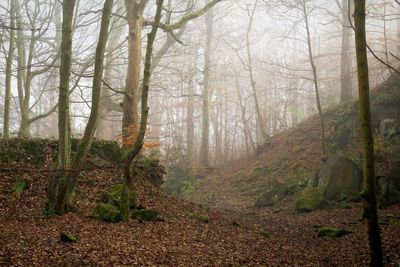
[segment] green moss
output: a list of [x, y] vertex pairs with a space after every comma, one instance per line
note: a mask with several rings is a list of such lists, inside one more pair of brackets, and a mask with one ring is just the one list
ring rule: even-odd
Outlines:
[[[123, 184], [116, 184], [112, 186], [110, 191], [108, 192], [103, 193], [101, 197], [100, 202], [110, 204], [116, 207], [120, 207], [121, 195], [123, 187]], [[137, 195], [135, 192], [131, 192], [129, 196], [129, 204], [131, 209], [133, 209], [136, 207], [136, 203]]]
[[202, 204], [201, 207], [203, 210], [208, 211], [210, 210], [210, 206], [207, 204]]
[[335, 238], [343, 236], [348, 234], [351, 233], [351, 232], [345, 229], [339, 229], [331, 227], [319, 227], [314, 230], [317, 232], [317, 236], [320, 237], [326, 236], [329, 237]]
[[190, 215], [194, 218], [198, 220], [198, 221], [203, 223], [207, 223], [209, 222], [209, 218], [208, 216], [197, 213], [191, 213]]
[[106, 203], [99, 203], [95, 208], [92, 213], [92, 217], [99, 219], [103, 221], [111, 222], [113, 223], [121, 221], [122, 217], [121, 216], [120, 210], [116, 207], [110, 204]]
[[78, 238], [73, 235], [69, 233], [61, 233], [61, 237], [60, 235], [61, 241], [66, 242], [71, 242], [69, 243], [77, 242], [78, 240]]
[[159, 217], [159, 212], [153, 209], [141, 209], [139, 210], [133, 210], [132, 212], [132, 216], [133, 218], [138, 220], [139, 221], [150, 221], [154, 222], [161, 221], [163, 220]]
[[259, 230], [255, 232], [256, 234], [263, 238], [268, 239], [270, 238], [270, 234], [268, 232], [261, 230]]
[[1, 140], [0, 143], [0, 162], [4, 163], [21, 162], [30, 163], [38, 165], [44, 164], [46, 154], [46, 150], [51, 140], [41, 139], [29, 139], [11, 138], [13, 139]]
[[368, 195], [368, 192], [365, 190], [364, 190], [360, 192], [360, 197], [364, 199], [366, 199]]
[[295, 210], [297, 213], [308, 212], [315, 210], [318, 208], [324, 208], [328, 205], [327, 202], [323, 196], [323, 191], [321, 188], [311, 187], [307, 187], [309, 188], [304, 189], [300, 195], [295, 201]]
[[91, 154], [95, 155], [107, 161], [112, 162], [119, 162], [121, 159], [123, 155], [123, 151], [119, 146], [117, 142], [101, 140], [97, 140], [93, 142], [91, 149]]
[[19, 194], [23, 192], [25, 188], [26, 184], [25, 181], [17, 179], [15, 183], [13, 189], [14, 192]]

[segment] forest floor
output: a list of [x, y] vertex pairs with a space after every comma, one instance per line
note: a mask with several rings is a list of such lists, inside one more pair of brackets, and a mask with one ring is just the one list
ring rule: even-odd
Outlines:
[[[263, 209], [247, 208], [210, 208], [197, 204], [185, 202], [169, 196], [151, 186], [145, 181], [138, 182], [136, 186], [138, 193], [138, 202], [146, 207], [158, 210], [164, 220], [159, 222], [139, 222], [132, 219], [128, 222], [108, 223], [96, 220], [87, 216], [96, 204], [102, 192], [109, 190], [110, 186], [120, 181], [120, 173], [116, 170], [98, 170], [85, 172], [80, 176], [76, 197], [80, 208], [78, 212], [48, 219], [43, 212], [46, 199], [46, 185], [49, 173], [22, 173], [18, 175], [0, 171], [0, 266], [7, 266], [366, 266], [368, 258], [363, 223], [358, 220], [361, 213], [360, 205], [355, 203], [351, 209], [322, 210], [303, 214], [293, 214], [289, 200], [285, 200], [275, 206]], [[385, 266], [398, 266], [400, 259], [400, 206], [396, 205], [380, 211]], [[343, 228], [352, 232], [340, 238], [316, 237], [314, 224]], [[17, 177], [27, 182], [26, 189], [21, 193], [16, 193], [11, 190]], [[73, 244], [60, 241], [61, 232], [75, 235], [79, 240]], [[6, 167], [32, 170], [34, 166], [15, 163]], [[208, 215], [209, 223], [198, 221], [194, 213]]]

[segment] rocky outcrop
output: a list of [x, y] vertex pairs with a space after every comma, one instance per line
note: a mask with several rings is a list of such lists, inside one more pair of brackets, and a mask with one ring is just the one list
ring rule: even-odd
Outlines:
[[357, 163], [348, 158], [341, 153], [336, 153], [327, 159], [325, 163], [323, 163], [318, 174], [319, 184], [318, 182], [318, 187], [323, 188], [324, 192], [324, 197], [329, 200], [340, 201], [349, 201], [359, 199], [360, 190], [361, 192], [363, 175], [361, 170]]

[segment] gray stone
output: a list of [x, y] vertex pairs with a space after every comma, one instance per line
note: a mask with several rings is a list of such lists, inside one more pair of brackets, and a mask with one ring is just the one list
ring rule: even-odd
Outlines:
[[260, 195], [257, 199], [255, 206], [260, 208], [261, 207], [267, 207], [272, 205], [282, 198], [285, 194], [287, 190], [287, 187], [283, 184], [275, 181], [271, 184], [270, 188]]
[[353, 161], [345, 156], [341, 153], [336, 153], [328, 158], [326, 162], [322, 165], [318, 175], [320, 180], [319, 182], [319, 186], [325, 188], [324, 197], [329, 200], [340, 201], [349, 201], [359, 199], [359, 193], [362, 188], [362, 180], [363, 176], [362, 171], [358, 165]]

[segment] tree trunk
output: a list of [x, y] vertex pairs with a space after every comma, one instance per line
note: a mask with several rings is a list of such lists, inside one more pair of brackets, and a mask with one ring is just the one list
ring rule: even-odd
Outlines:
[[[113, 25], [110, 33], [108, 45], [106, 51], [104, 71], [104, 80], [106, 84], [103, 85], [102, 91], [99, 120], [96, 135], [97, 138], [101, 140], [112, 140], [112, 126], [110, 114], [113, 110], [113, 102], [112, 95], [111, 91], [108, 86], [114, 87], [113, 86], [114, 67], [113, 63], [115, 55], [114, 51], [119, 47], [120, 43], [119, 44], [124, 27], [122, 27], [125, 22], [122, 18], [115, 16], [111, 24]], [[123, 10], [118, 4], [118, 10], [124, 11]]]
[[257, 129], [258, 129], [261, 136], [256, 140], [260, 140], [262, 144], [266, 139], [268, 135], [267, 131], [266, 122], [264, 118], [257, 94], [256, 82], [254, 76], [254, 72], [252, 62], [252, 58], [250, 48], [250, 35], [254, 18], [254, 13], [255, 15], [256, 8], [258, 1], [256, 0], [253, 9], [249, 15], [249, 21], [246, 34], [246, 49], [248, 61], [247, 67], [249, 74], [251, 84], [251, 88], [253, 93], [253, 99], [254, 99], [257, 116]]
[[[59, 100], [58, 129], [59, 133], [58, 150], [57, 168], [61, 170], [61, 173], [58, 173], [50, 179], [49, 183], [48, 194], [49, 199], [48, 208], [48, 215], [53, 215], [56, 213], [62, 214], [64, 211], [64, 205], [58, 201], [58, 191], [59, 191], [60, 184], [62, 177], [66, 175], [64, 172], [70, 168], [70, 149], [71, 151], [70, 142], [70, 112], [69, 89], [69, 85], [72, 56], [72, 23], [75, 4], [75, 0], [64, 0], [62, 8], [63, 12], [62, 33], [61, 50], [60, 77], [59, 88]], [[65, 184], [65, 178], [63, 182]]]
[[342, 0], [342, 33], [341, 56], [341, 103], [352, 99], [353, 97], [352, 91], [353, 89], [351, 73], [351, 61], [350, 44], [350, 40], [352, 29], [349, 20], [349, 11], [348, 0]]
[[[133, 134], [137, 134], [139, 120], [138, 105], [141, 62], [141, 33], [143, 21], [143, 6], [135, 1], [125, 0], [129, 30], [128, 31], [128, 61], [126, 85], [123, 103], [122, 133], [123, 142], [125, 145], [127, 141]], [[145, 1], [140, 1], [144, 4]]]
[[366, 230], [369, 247], [370, 266], [383, 266], [382, 252], [379, 225], [378, 221], [376, 197], [374, 159], [374, 143], [372, 131], [371, 118], [369, 87], [368, 63], [366, 47], [365, 18], [365, 0], [355, 0], [355, 10], [354, 14], [355, 24], [355, 37], [359, 92], [360, 120], [360, 129], [362, 145], [363, 157], [364, 188], [361, 195], [364, 201], [363, 206], [364, 211], [363, 216], [366, 223]]
[[[28, 130], [26, 124], [26, 114], [24, 111], [24, 82], [26, 75], [25, 71], [26, 69], [26, 63], [25, 58], [26, 54], [25, 47], [25, 40], [22, 29], [23, 25], [21, 18], [19, 9], [15, 9], [15, 13], [17, 30], [16, 43], [18, 54], [18, 60], [17, 64], [18, 68], [17, 73], [17, 83], [18, 95], [19, 105], [21, 113], [21, 121], [20, 128], [18, 134], [20, 137], [24, 137], [28, 135]], [[14, 0], [16, 7], [20, 7], [18, 0]]]
[[210, 87], [211, 65], [212, 44], [213, 32], [213, 23], [214, 15], [211, 9], [206, 15], [205, 19], [206, 21], [206, 38], [204, 66], [203, 75], [204, 77], [203, 82], [202, 105], [202, 122], [201, 145], [200, 149], [199, 160], [200, 164], [204, 167], [209, 167], [209, 129], [210, 125], [209, 120], [209, 109]]
[[139, 153], [142, 147], [144, 142], [144, 138], [147, 126], [148, 112], [149, 112], [148, 101], [149, 86], [151, 74], [151, 64], [154, 40], [156, 36], [159, 22], [160, 23], [163, 0], [157, 0], [157, 9], [155, 18], [155, 22], [150, 33], [148, 35], [148, 39], [146, 51], [144, 73], [142, 86], [141, 105], [141, 112], [142, 110], [140, 126], [137, 138], [131, 148], [126, 155], [124, 173], [124, 177], [125, 179], [123, 189], [121, 195], [120, 209], [123, 221], [129, 221], [129, 194], [133, 185], [133, 180], [136, 175], [133, 171], [132, 174], [130, 168], [132, 162]]
[[10, 118], [11, 91], [12, 69], [12, 65], [15, 47], [15, 18], [15, 0], [10, 0], [10, 27], [9, 48], [6, 63], [6, 68], [5, 89], [4, 112], [4, 117], [3, 138], [9, 138]]
[[303, 3], [303, 11], [306, 29], [307, 35], [307, 39], [309, 58], [310, 64], [312, 69], [313, 79], [314, 86], [316, 99], [318, 112], [320, 120], [321, 132], [321, 146], [322, 152], [325, 156], [326, 152], [325, 143], [325, 128], [323, 118], [320, 96], [318, 81], [317, 71], [313, 56], [312, 50], [311, 37], [308, 19], [307, 9], [305, 0], [303, 0], [302, 5]]
[[188, 93], [189, 95], [187, 99], [187, 109], [186, 122], [187, 120], [186, 127], [186, 143], [187, 147], [186, 151], [187, 155], [186, 161], [187, 159], [186, 165], [190, 172], [193, 169], [194, 165], [194, 137], [195, 139], [194, 132], [194, 111], [195, 113], [194, 104], [194, 98], [195, 90], [194, 86], [193, 81], [190, 81], [188, 86], [189, 88]]
[[107, 43], [111, 12], [113, 4], [113, 0], [106, 0], [103, 7], [102, 18], [98, 42], [97, 44], [95, 60], [94, 73], [92, 85], [92, 103], [90, 115], [85, 130], [83, 137], [78, 146], [77, 152], [72, 162], [72, 171], [64, 175], [59, 191], [56, 205], [58, 214], [63, 214], [64, 212], [69, 210], [73, 190], [75, 186], [80, 172], [79, 170], [83, 165], [91, 146], [96, 129], [99, 116], [103, 72], [105, 48]]

